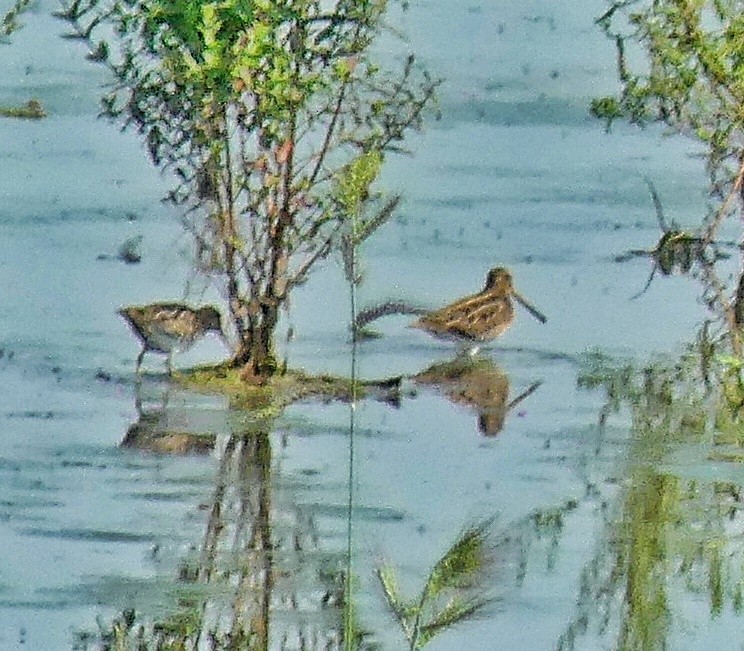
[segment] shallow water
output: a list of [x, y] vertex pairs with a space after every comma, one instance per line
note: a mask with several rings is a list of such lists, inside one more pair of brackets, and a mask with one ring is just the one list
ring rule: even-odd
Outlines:
[[[521, 311], [516, 324], [487, 354], [508, 378], [510, 399], [540, 381], [541, 386], [509, 413], [498, 436], [483, 436], [476, 409], [444, 399], [434, 388], [412, 387], [398, 408], [367, 401], [357, 410], [355, 553], [359, 617], [385, 648], [402, 648], [400, 635], [384, 608], [373, 571], [383, 557], [400, 569], [403, 586], [413, 594], [430, 567], [467, 523], [494, 515], [496, 537], [514, 539], [500, 546], [492, 588], [498, 602], [484, 617], [440, 635], [429, 649], [552, 649], [575, 616], [582, 570], [600, 547], [618, 487], [630, 477], [629, 415], [616, 415], [599, 443], [597, 424], [604, 396], [576, 388], [580, 354], [591, 348], [638, 361], [688, 342], [705, 315], [694, 282], [678, 277], [657, 279], [639, 300], [628, 300], [646, 283], [650, 261], [612, 262], [625, 249], [652, 247], [660, 235], [642, 174], [653, 178], [669, 216], [693, 225], [705, 204], [703, 166], [689, 142], [619, 125], [609, 134], [587, 114], [588, 98], [614, 89], [614, 52], [591, 23], [603, 2], [456, 3], [417, 1], [401, 20], [413, 47], [432, 70], [446, 79], [441, 98], [442, 118], [414, 140], [415, 157], [391, 160], [385, 172], [387, 187], [404, 192], [405, 201], [395, 221], [364, 247], [362, 303], [403, 296], [434, 307], [480, 287], [488, 267], [510, 266], [520, 290], [550, 317], [545, 327]], [[62, 27], [39, 11], [28, 15], [12, 47], [4, 47], [0, 104], [38, 97], [51, 114], [40, 122], [0, 121], [0, 278], [4, 299], [0, 314], [0, 649], [69, 649], [73, 633], [130, 606], [155, 618], [170, 611], [179, 567], [203, 543], [221, 455], [174, 457], [118, 447], [138, 417], [132, 380], [136, 343], [115, 313], [120, 305], [170, 299], [214, 300], [212, 292], [188, 274], [188, 242], [171, 210], [159, 203], [167, 185], [150, 166], [135, 136], [95, 118], [102, 73], [84, 61], [76, 44], [56, 38]], [[313, 572], [319, 555], [336, 568], [346, 546], [347, 405], [295, 404], [270, 429], [273, 508], [277, 536], [299, 536], [313, 553], [287, 559], [308, 608], [277, 606], [271, 649], [283, 647], [279, 631], [311, 621], [323, 628], [316, 595], [327, 589]], [[292, 364], [316, 372], [348, 372], [347, 293], [339, 260], [330, 260], [294, 298], [289, 320], [298, 334], [287, 350]], [[407, 320], [393, 317], [380, 324], [384, 338], [363, 343], [359, 359], [363, 377], [411, 374], [452, 356], [452, 348], [406, 327]], [[246, 423], [247, 415], [229, 411], [222, 401], [175, 392], [164, 405], [163, 387], [152, 378], [143, 410], [173, 429], [216, 434], [219, 447]], [[730, 648], [741, 640], [739, 619], [731, 608], [709, 617], [705, 596], [676, 588], [669, 649]], [[595, 624], [576, 639], [576, 649], [613, 648], [620, 621], [615, 617], [603, 635]], [[134, 266], [97, 258], [142, 233], [143, 262]], [[567, 506], [559, 533], [530, 526], [533, 513]], [[225, 354], [218, 341], [208, 341], [176, 362], [184, 366]], [[712, 475], [737, 474], [723, 463]]]

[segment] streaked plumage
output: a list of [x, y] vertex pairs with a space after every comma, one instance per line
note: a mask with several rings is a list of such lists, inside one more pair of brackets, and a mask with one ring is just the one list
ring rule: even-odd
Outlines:
[[439, 338], [457, 340], [466, 344], [473, 350], [475, 344], [489, 341], [502, 335], [511, 325], [514, 319], [514, 310], [511, 300], [513, 298], [522, 304], [531, 314], [543, 323], [548, 319], [514, 289], [511, 273], [505, 267], [492, 268], [488, 273], [485, 286], [481, 292], [461, 299], [440, 309], [426, 314], [413, 323], [412, 327], [420, 328]]
[[169, 374], [172, 372], [171, 357], [174, 352], [182, 352], [187, 350], [206, 334], [211, 331], [216, 332], [224, 338], [219, 311], [212, 306], [193, 308], [179, 303], [157, 303], [148, 305], [124, 307], [118, 312], [128, 323], [141, 342], [143, 347], [137, 359], [135, 372], [139, 373], [145, 353], [153, 352], [167, 355], [166, 364]]

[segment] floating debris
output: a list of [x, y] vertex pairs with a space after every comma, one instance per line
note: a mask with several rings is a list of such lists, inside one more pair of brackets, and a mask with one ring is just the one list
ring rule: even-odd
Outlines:
[[679, 228], [677, 224], [666, 220], [660, 199], [651, 180], [643, 177], [651, 194], [662, 235], [653, 249], [634, 249], [615, 257], [614, 262], [624, 262], [637, 257], [651, 257], [654, 262], [649, 278], [643, 288], [630, 299], [634, 300], [644, 294], [650, 286], [658, 269], [665, 277], [677, 273], [684, 275], [690, 273], [695, 263], [706, 267], [718, 260], [729, 258], [728, 254], [722, 252], [717, 245], [736, 246], [736, 242], [712, 242], [700, 235]]
[[142, 257], [140, 248], [143, 240], [143, 235], [138, 235], [125, 240], [122, 244], [115, 255], [104, 253], [99, 254], [96, 259], [99, 260], [116, 260], [131, 264], [139, 263]]
[[23, 119], [41, 119], [47, 117], [47, 114], [39, 100], [31, 99], [25, 104], [19, 107], [0, 107], [0, 117]]
[[141, 246], [143, 239], [143, 235], [137, 235], [126, 240], [120, 247], [117, 254], [118, 259], [128, 264], [140, 263], [142, 257], [141, 252]]

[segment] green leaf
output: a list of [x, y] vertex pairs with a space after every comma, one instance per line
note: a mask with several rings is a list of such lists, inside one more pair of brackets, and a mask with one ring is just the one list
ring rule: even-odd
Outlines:
[[398, 590], [397, 579], [394, 569], [388, 565], [383, 565], [377, 569], [377, 574], [381, 584], [386, 600], [393, 611], [397, 615], [401, 615], [404, 610], [404, 601]]
[[[220, 284], [229, 273], [231, 315], [238, 331], [245, 330], [244, 307], [259, 299], [282, 304], [290, 289], [306, 278], [313, 265], [344, 245], [353, 254], [356, 246], [389, 219], [398, 197], [388, 201], [373, 190], [386, 152], [398, 152], [405, 135], [421, 126], [421, 116], [437, 85], [425, 72], [409, 63], [385, 71], [370, 61], [379, 51], [371, 47], [381, 32], [394, 29], [383, 21], [387, 0], [344, 0], [330, 3], [311, 0], [64, 0], [64, 17], [95, 46], [90, 58], [107, 64], [115, 79], [104, 101], [104, 114], [138, 130], [147, 141], [150, 157], [157, 167], [175, 171], [175, 185], [168, 193], [169, 200], [184, 208], [183, 222], [196, 242], [200, 270]], [[288, 138], [297, 146], [297, 156], [286, 166], [274, 155]], [[229, 226], [211, 218], [214, 203], [232, 217]], [[276, 322], [268, 319], [250, 324], [252, 330], [265, 324], [271, 339]], [[106, 34], [110, 48], [90, 36], [96, 29]], [[202, 171], [207, 161], [212, 167], [206, 184]], [[279, 257], [282, 265], [268, 264]]]
[[337, 175], [336, 186], [334, 193], [337, 200], [345, 212], [346, 216], [357, 216], [362, 205], [368, 198], [371, 184], [375, 181], [380, 171], [383, 160], [383, 154], [377, 149], [373, 149], [362, 154], [346, 165]]
[[492, 598], [478, 597], [467, 599], [455, 596], [445, 606], [420, 628], [417, 648], [421, 648], [431, 640], [438, 633], [477, 615], [485, 607], [494, 602]]
[[395, 571], [390, 565], [383, 565], [377, 568], [377, 575], [380, 581], [386, 601], [391, 610], [403, 629], [408, 639], [410, 639], [410, 635], [416, 615], [418, 611], [417, 604], [413, 602], [406, 601], [399, 591]]
[[488, 567], [490, 561], [487, 541], [492, 520], [488, 519], [467, 529], [446, 552], [433, 568], [427, 583], [427, 592], [434, 597], [447, 589], [461, 589], [472, 588]]
[[621, 106], [616, 97], [602, 97], [604, 98], [594, 99], [591, 101], [590, 110], [594, 116], [606, 120], [610, 122], [622, 116]]

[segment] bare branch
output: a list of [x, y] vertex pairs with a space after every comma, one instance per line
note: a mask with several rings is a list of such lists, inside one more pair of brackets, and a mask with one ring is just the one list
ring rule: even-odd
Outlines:
[[741, 158], [741, 164], [737, 175], [729, 193], [715, 214], [713, 218], [707, 226], [703, 235], [703, 241], [706, 247], [710, 245], [714, 240], [720, 227], [730, 210], [733, 202], [737, 199], [741, 200], [741, 195], [744, 185], [744, 154]]

